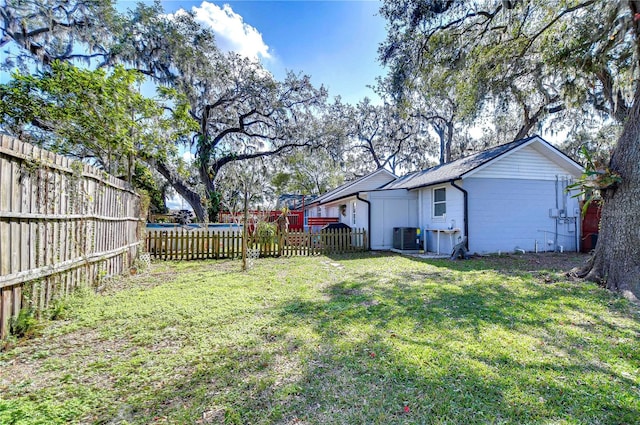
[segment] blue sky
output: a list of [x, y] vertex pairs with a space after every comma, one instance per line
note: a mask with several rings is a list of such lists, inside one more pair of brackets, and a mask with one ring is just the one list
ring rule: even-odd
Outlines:
[[[233, 50], [250, 57], [257, 58], [277, 79], [282, 79], [287, 70], [310, 75], [314, 85], [328, 87], [331, 98], [340, 95], [345, 102], [355, 104], [366, 96], [376, 101], [378, 96], [366, 85], [374, 85], [376, 77], [386, 73], [378, 62], [377, 48], [386, 36], [385, 23], [378, 13], [381, 2], [376, 0], [322, 1], [290, 0], [286, 1], [193, 1], [171, 0], [161, 2], [167, 13], [174, 13], [181, 9], [195, 12], [200, 21], [210, 26], [216, 34], [219, 46], [224, 50]], [[118, 0], [117, 7], [122, 11], [134, 7], [138, 0]], [[169, 202], [172, 209], [187, 205], [172, 198]], [[0, 84], [9, 80], [8, 73], [0, 73]], [[148, 4], [153, 0], [145, 0]]]
[[[346, 102], [355, 103], [365, 97], [376, 98], [375, 94], [366, 86], [375, 84], [375, 78], [385, 73], [377, 59], [377, 47], [386, 37], [385, 22], [379, 15], [380, 2], [375, 0], [345, 1], [211, 1], [207, 2], [172, 0], [162, 2], [166, 11], [170, 14], [182, 9], [196, 12], [198, 19], [210, 26], [217, 35], [220, 47], [260, 59], [264, 66], [278, 78], [282, 78], [287, 70], [309, 74], [316, 86], [322, 84], [329, 88], [330, 97], [340, 95]], [[120, 8], [134, 7], [135, 1], [118, 1]]]
[[[182, 9], [195, 12], [202, 23], [209, 25], [216, 34], [219, 46], [224, 50], [233, 50], [245, 55], [259, 59], [276, 78], [283, 79], [287, 70], [310, 75], [314, 85], [327, 87], [331, 97], [339, 95], [348, 103], [355, 103], [367, 96], [377, 101], [379, 97], [367, 86], [375, 84], [376, 77], [386, 74], [378, 61], [377, 48], [386, 37], [385, 20], [379, 16], [380, 0], [339, 0], [319, 1], [297, 0], [273, 1], [268, 0], [218, 1], [208, 1], [164, 0], [162, 4], [167, 13], [174, 13]], [[117, 8], [122, 11], [134, 7], [140, 0], [117, 0]], [[9, 81], [9, 73], [0, 72], [0, 84]], [[143, 0], [148, 4], [154, 0]]]

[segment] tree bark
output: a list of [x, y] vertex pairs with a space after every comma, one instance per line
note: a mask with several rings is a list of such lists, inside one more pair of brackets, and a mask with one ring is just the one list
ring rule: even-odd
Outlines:
[[452, 119], [451, 120], [446, 122], [447, 132], [447, 137], [445, 145], [445, 162], [451, 162], [451, 150], [453, 138], [454, 125], [453, 124]]
[[440, 151], [439, 164], [442, 165], [446, 163], [451, 162], [451, 148], [453, 137], [453, 133], [454, 127], [452, 121], [448, 121], [443, 118], [438, 117], [437, 120], [441, 122], [434, 121], [431, 122], [432, 127], [438, 136], [440, 145]]
[[[608, 289], [622, 293], [627, 298], [638, 303], [640, 296], [640, 92], [640, 86], [637, 82], [632, 106], [628, 109], [629, 113], [624, 124], [622, 133], [612, 153], [609, 169], [621, 176], [621, 182], [611, 188], [604, 190], [602, 194], [603, 202], [598, 241], [593, 256], [578, 275], [601, 283]], [[636, 60], [640, 60], [640, 21], [636, 18], [640, 12], [640, 3], [636, 1], [629, 1], [635, 36]]]
[[640, 86], [636, 91], [633, 106], [623, 128], [623, 131], [613, 152], [609, 166], [610, 170], [620, 175], [622, 181], [614, 187], [604, 190], [602, 194], [603, 201], [599, 235], [594, 254], [585, 267], [577, 275], [599, 282], [608, 289], [622, 293], [625, 297], [637, 301], [640, 296], [640, 102]]
[[[199, 155], [200, 164], [198, 170], [200, 181], [204, 184], [206, 196], [210, 206], [213, 201], [214, 196], [217, 190], [215, 182], [215, 177], [219, 170], [214, 166], [209, 166], [209, 159], [211, 155], [209, 149], [206, 149], [206, 152]], [[217, 219], [216, 214], [210, 209], [204, 212], [208, 217], [209, 221], [215, 222]]]
[[200, 222], [204, 222], [206, 214], [200, 195], [188, 187], [180, 176], [174, 171], [170, 169], [162, 161], [156, 161], [152, 164], [156, 169], [167, 181], [174, 189], [181, 196], [186, 200], [193, 209], [194, 213]]
[[446, 163], [445, 147], [446, 145], [444, 128], [441, 124], [436, 122], [432, 122], [432, 127], [438, 136], [439, 140], [439, 149], [440, 153], [439, 160], [439, 164], [442, 165]]

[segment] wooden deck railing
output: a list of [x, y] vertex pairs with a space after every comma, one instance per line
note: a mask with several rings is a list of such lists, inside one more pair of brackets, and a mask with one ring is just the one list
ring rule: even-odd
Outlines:
[[326, 225], [329, 224], [335, 223], [339, 223], [340, 220], [339, 217], [308, 217], [307, 220], [307, 225], [311, 227], [315, 227], [317, 226], [321, 227]]
[[[165, 260], [185, 260], [239, 258], [242, 256], [242, 233], [238, 231], [217, 231], [201, 229], [187, 230], [149, 230], [147, 234], [146, 245], [151, 258]], [[259, 250], [261, 257], [298, 256], [327, 255], [364, 251], [368, 250], [366, 233], [365, 229], [340, 229], [320, 232], [290, 232], [278, 235], [271, 239], [261, 239], [256, 236], [248, 236], [247, 247]]]

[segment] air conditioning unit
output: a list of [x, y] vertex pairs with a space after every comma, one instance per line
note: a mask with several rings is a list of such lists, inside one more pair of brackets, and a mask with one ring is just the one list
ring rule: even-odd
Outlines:
[[410, 227], [397, 227], [393, 229], [393, 248], [400, 250], [416, 250], [420, 249], [420, 242], [419, 229]]

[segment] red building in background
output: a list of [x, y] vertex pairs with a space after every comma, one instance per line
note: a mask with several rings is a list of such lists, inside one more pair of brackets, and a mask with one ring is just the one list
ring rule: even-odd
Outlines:
[[581, 253], [587, 253], [594, 249], [596, 244], [599, 232], [599, 227], [601, 216], [601, 203], [598, 201], [591, 203], [588, 207], [586, 213], [582, 219]]

